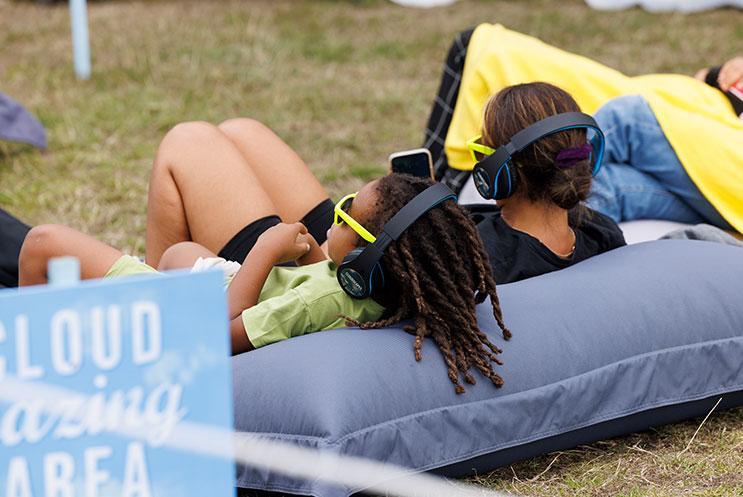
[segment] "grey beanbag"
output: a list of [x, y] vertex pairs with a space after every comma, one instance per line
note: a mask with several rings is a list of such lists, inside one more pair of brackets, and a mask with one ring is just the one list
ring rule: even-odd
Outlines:
[[[497, 368], [506, 384], [498, 390], [482, 377], [462, 395], [456, 395], [436, 346], [427, 340], [422, 363], [413, 360], [413, 338], [398, 328], [365, 331], [347, 329], [324, 332], [285, 341], [233, 358], [235, 429], [310, 447], [385, 461], [420, 470], [435, 470], [453, 476], [485, 471], [523, 458], [705, 413], [723, 396], [719, 409], [743, 404], [743, 249], [705, 242], [665, 240], [629, 246], [592, 258], [570, 268], [498, 288], [506, 323], [514, 334], [508, 343], [501, 338], [487, 303], [479, 308], [480, 325], [503, 350], [504, 366]], [[344, 497], [362, 489], [329, 486], [321, 481], [296, 480], [274, 473], [238, 467], [237, 486], [325, 497]]]

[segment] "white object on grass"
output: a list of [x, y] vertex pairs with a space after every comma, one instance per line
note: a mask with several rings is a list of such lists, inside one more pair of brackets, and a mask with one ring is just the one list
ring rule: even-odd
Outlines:
[[89, 79], [91, 74], [91, 60], [88, 30], [87, 11], [86, 0], [70, 0], [70, 9], [71, 25], [73, 48], [73, 56], [75, 72], [79, 79]]
[[585, 0], [590, 7], [600, 10], [620, 10], [630, 8], [636, 5], [641, 7], [650, 12], [679, 11], [687, 13], [700, 11], [729, 6], [730, 7], [743, 8], [743, 0]]
[[394, 3], [407, 7], [428, 8], [444, 6], [450, 5], [456, 2], [458, 0], [390, 0]]

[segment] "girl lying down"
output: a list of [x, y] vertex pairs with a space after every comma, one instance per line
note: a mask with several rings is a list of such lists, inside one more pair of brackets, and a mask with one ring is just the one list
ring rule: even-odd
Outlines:
[[[225, 275], [233, 355], [294, 336], [353, 324], [365, 329], [384, 327], [403, 320], [413, 320], [404, 329], [415, 337], [412, 344], [416, 361], [422, 360], [422, 340], [429, 336], [436, 343], [448, 368], [448, 375], [458, 393], [465, 392], [460, 379], [474, 385], [473, 367], [498, 388], [504, 383], [492, 366], [501, 363], [497, 356], [501, 351], [477, 325], [475, 307], [489, 296], [493, 314], [507, 340], [511, 336], [504, 324], [488, 259], [478, 232], [467, 214], [456, 204], [453, 195], [445, 195], [421, 211], [422, 215], [385, 247], [379, 244], [393, 231], [387, 222], [413, 200], [432, 190], [433, 182], [407, 175], [393, 174], [366, 184], [358, 193], [345, 196], [334, 208], [334, 223], [327, 234], [329, 261], [305, 225], [279, 223], [265, 229], [237, 268], [196, 242], [180, 242], [165, 250], [156, 269], [93, 238], [65, 226], [45, 225], [32, 229], [22, 247], [20, 259], [20, 282], [21, 286], [47, 283], [47, 263], [52, 257], [73, 256], [79, 258], [82, 279], [120, 277], [176, 269], [219, 265], [227, 268]], [[369, 297], [356, 299], [353, 283], [337, 277], [337, 268], [370, 244], [382, 247], [381, 259], [371, 272]]]

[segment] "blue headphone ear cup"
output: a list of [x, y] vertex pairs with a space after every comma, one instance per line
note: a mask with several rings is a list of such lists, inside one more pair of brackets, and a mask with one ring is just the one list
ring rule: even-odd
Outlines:
[[[347, 266], [363, 252], [364, 248], [356, 248], [351, 251], [345, 256], [343, 261], [337, 272], [338, 280], [344, 291], [351, 296], [357, 298], [365, 298], [370, 296], [375, 292], [383, 290], [385, 286], [385, 278], [383, 266], [381, 261], [376, 263], [372, 268], [370, 274], [361, 274]], [[365, 292], [362, 292], [361, 283], [357, 278], [362, 278]]]
[[515, 190], [517, 185], [517, 181], [514, 167], [510, 159], [501, 165], [496, 174], [494, 185], [495, 191], [493, 197], [496, 200], [500, 200], [505, 199], [511, 196]]
[[363, 248], [356, 248], [352, 250], [351, 250], [344, 258], [342, 262], [341, 267], [349, 263], [353, 260], [360, 255], [363, 250]]
[[344, 258], [336, 273], [337, 281], [346, 294], [354, 298], [364, 298], [368, 297], [369, 289], [369, 283], [366, 277], [351, 266], [353, 261], [360, 255], [363, 249], [358, 248], [349, 252]]
[[492, 199], [493, 187], [492, 182], [486, 168], [485, 168], [478, 163], [474, 167], [472, 175], [476, 190], [485, 199]]

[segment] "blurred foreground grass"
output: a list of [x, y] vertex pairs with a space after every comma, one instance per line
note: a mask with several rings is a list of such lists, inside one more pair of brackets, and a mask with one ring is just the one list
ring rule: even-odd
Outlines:
[[[39, 116], [49, 132], [49, 151], [41, 155], [28, 147], [0, 142], [0, 205], [33, 224], [50, 221], [69, 224], [130, 252], [143, 253], [148, 171], [159, 140], [170, 127], [183, 120], [221, 121], [234, 116], [251, 116], [268, 124], [296, 149], [335, 197], [384, 171], [390, 151], [419, 146], [448, 45], [457, 32], [481, 22], [499, 22], [570, 51], [589, 56], [626, 73], [675, 72], [691, 74], [700, 67], [718, 64], [743, 49], [743, 13], [729, 9], [687, 16], [679, 14], [652, 15], [637, 9], [615, 13], [592, 12], [582, 1], [516, 0], [492, 2], [463, 1], [444, 9], [410, 10], [381, 1], [338, 2], [234, 1], [206, 2], [91, 2], [89, 9], [94, 74], [90, 81], [76, 82], [72, 71], [69, 17], [65, 2], [52, 7], [0, 0], [0, 90], [14, 97]], [[743, 410], [711, 415], [687, 451], [683, 452], [700, 420], [539, 458], [477, 478], [479, 482], [496, 488], [535, 495], [678, 495], [743, 496]]]

